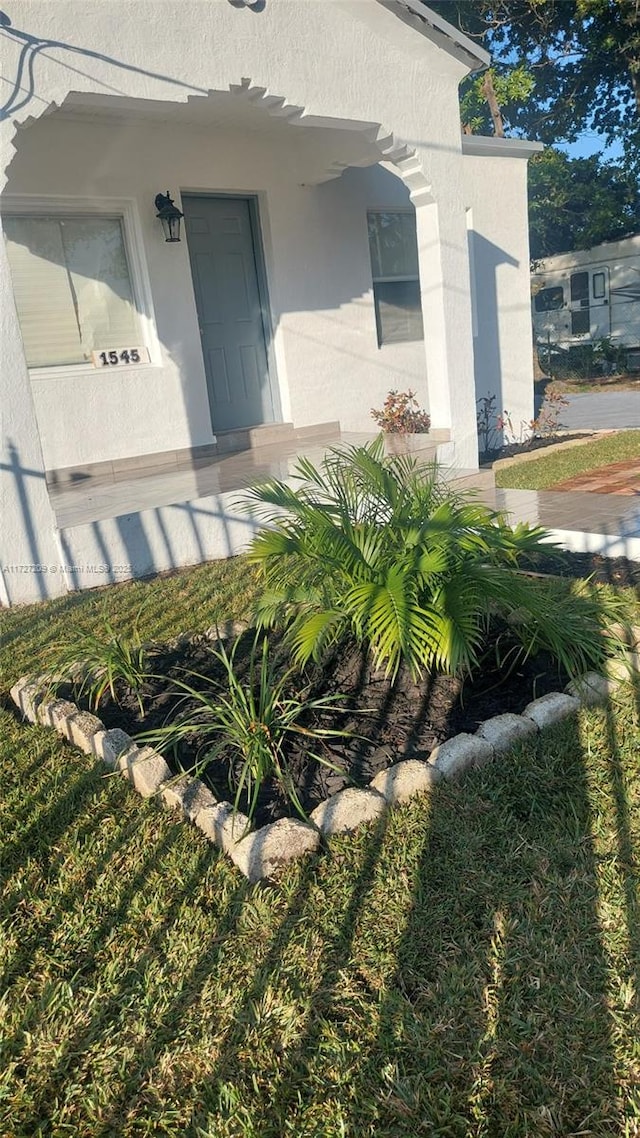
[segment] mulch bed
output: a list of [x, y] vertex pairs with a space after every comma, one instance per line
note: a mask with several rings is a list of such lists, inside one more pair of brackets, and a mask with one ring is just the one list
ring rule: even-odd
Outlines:
[[495, 460], [516, 457], [574, 440], [584, 440], [593, 437], [583, 432], [568, 434], [558, 434], [547, 437], [534, 438], [524, 443], [513, 443], [500, 448], [493, 448], [480, 452], [479, 461], [481, 466], [491, 465]]
[[[339, 710], [310, 713], [304, 723], [308, 727], [338, 728], [349, 733], [346, 737], [291, 747], [287, 759], [297, 792], [307, 814], [329, 796], [349, 785], [365, 786], [377, 772], [404, 757], [426, 758], [436, 745], [461, 732], [474, 732], [483, 720], [507, 711], [521, 713], [530, 700], [564, 687], [568, 678], [546, 653], [514, 665], [516, 640], [507, 625], [495, 623], [490, 630], [482, 663], [473, 678], [427, 677], [417, 684], [402, 670], [394, 684], [370, 667], [354, 645], [343, 645], [323, 667], [308, 667], [297, 693], [306, 682], [309, 698], [340, 694]], [[158, 645], [150, 665], [154, 675], [144, 690], [144, 716], [133, 697], [122, 696], [119, 705], [107, 697], [98, 711], [106, 727], [120, 727], [133, 736], [157, 729], [171, 721], [184, 694], [173, 686], [173, 679], [185, 680], [200, 691], [225, 682], [225, 672], [205, 636], [177, 646]], [[585, 553], [538, 558], [527, 567], [539, 573], [581, 577], [591, 574], [597, 580], [640, 587], [640, 565], [621, 558], [607, 559]], [[165, 755], [175, 773], [195, 770], [219, 799], [233, 799], [233, 786], [239, 770], [237, 757], [225, 752], [203, 769], [199, 764], [197, 749], [185, 740], [174, 755]], [[258, 826], [295, 813], [275, 783], [264, 786], [255, 819]], [[254, 634], [251, 629], [240, 640], [235, 658], [237, 674], [247, 676]], [[275, 636], [271, 636], [272, 650], [283, 671], [290, 666], [290, 655]], [[307, 752], [318, 749], [342, 774], [319, 765]], [[60, 691], [61, 697], [75, 699], [75, 692], [70, 688]], [[198, 672], [202, 678], [186, 677], [188, 672]]]
[[[329, 796], [350, 785], [365, 786], [375, 774], [403, 757], [427, 758], [434, 746], [463, 731], [473, 732], [483, 720], [506, 711], [521, 712], [529, 701], [553, 690], [561, 690], [568, 680], [545, 654], [526, 661], [510, 670], [496, 662], [496, 648], [508, 660], [515, 642], [508, 627], [495, 627], [487, 645], [486, 656], [474, 681], [446, 676], [428, 677], [415, 684], [407, 673], [401, 672], [394, 684], [369, 666], [355, 646], [345, 645], [321, 669], [313, 665], [304, 672], [310, 696], [341, 695], [340, 701], [330, 711], [310, 712], [302, 722], [309, 728], [336, 728], [349, 733], [346, 737], [292, 744], [287, 761], [300, 799], [307, 813]], [[98, 712], [107, 727], [121, 727], [134, 737], [144, 731], [154, 730], [170, 722], [184, 693], [172, 687], [172, 679], [185, 680], [197, 690], [224, 683], [224, 672], [209, 643], [203, 639], [177, 648], [160, 648], [150, 664], [155, 674], [144, 690], [144, 717], [134, 698], [122, 694], [120, 705], [107, 698]], [[197, 773], [218, 798], [229, 800], [239, 767], [235, 755], [225, 753]], [[276, 784], [264, 787], [255, 821], [259, 826], [294, 813]], [[197, 750], [189, 741], [183, 741], [175, 755], [165, 755], [174, 772], [195, 770], [198, 762]], [[255, 632], [245, 633], [236, 653], [236, 671], [246, 675]], [[309, 757], [308, 750], [317, 751], [344, 773], [332, 771]], [[275, 642], [276, 660], [279, 652], [284, 670], [290, 663], [288, 654]], [[186, 677], [191, 671], [206, 679]], [[60, 692], [61, 696], [73, 698], [73, 692]]]

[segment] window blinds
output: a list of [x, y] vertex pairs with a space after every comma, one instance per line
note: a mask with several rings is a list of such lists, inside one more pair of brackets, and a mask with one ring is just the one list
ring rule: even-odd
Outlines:
[[35, 217], [22, 215], [7, 217], [3, 221], [18, 313], [28, 366], [41, 367], [88, 363], [92, 350], [136, 346], [141, 340], [127, 260], [121, 219], [105, 217]]

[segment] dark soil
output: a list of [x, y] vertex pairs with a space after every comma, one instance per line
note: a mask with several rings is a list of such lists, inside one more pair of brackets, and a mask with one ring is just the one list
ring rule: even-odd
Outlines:
[[558, 554], [553, 553], [547, 556], [539, 556], [520, 562], [523, 568], [541, 573], [574, 578], [590, 578], [598, 583], [619, 586], [633, 587], [637, 590], [640, 600], [640, 563], [623, 557], [608, 558], [596, 553], [569, 553], [563, 552]]
[[[494, 629], [477, 676], [473, 680], [439, 676], [414, 683], [409, 675], [401, 672], [394, 684], [372, 669], [354, 646], [344, 646], [322, 669], [310, 668], [300, 682], [312, 697], [337, 694], [344, 698], [328, 711], [308, 713], [302, 723], [308, 728], [333, 728], [349, 733], [344, 737], [309, 741], [301, 746], [295, 738], [286, 758], [300, 799], [307, 813], [326, 797], [349, 785], [364, 786], [377, 772], [403, 757], [426, 758], [435, 745], [462, 731], [473, 732], [483, 720], [506, 711], [521, 712], [530, 700], [563, 687], [568, 680], [544, 654], [512, 667], [514, 641], [507, 627]], [[99, 713], [107, 727], [120, 727], [132, 735], [162, 727], [173, 718], [183, 694], [172, 685], [173, 680], [186, 678], [185, 672], [199, 672], [199, 678], [187, 680], [198, 691], [224, 683], [224, 674], [209, 642], [203, 640], [175, 649], [158, 649], [151, 663], [155, 676], [144, 688], [144, 717], [133, 697], [121, 693], [119, 705], [109, 699], [102, 704]], [[238, 769], [237, 756], [225, 751], [197, 773], [220, 799], [233, 799]], [[258, 826], [295, 812], [276, 784], [268, 784], [261, 795], [256, 820]], [[193, 770], [203, 757], [192, 741], [183, 741], [176, 754], [165, 755], [174, 772]], [[250, 631], [243, 638], [236, 655], [237, 672], [247, 674], [253, 638]], [[339, 772], [327, 768], [308, 755], [309, 750], [322, 754]], [[285, 667], [288, 659], [276, 644], [275, 648]], [[73, 697], [70, 691], [59, 694]]]
[[481, 466], [491, 465], [495, 460], [515, 457], [544, 449], [562, 443], [578, 439], [584, 440], [590, 436], [582, 431], [578, 433], [557, 435], [546, 437], [534, 438], [527, 442], [510, 444], [500, 448], [493, 448], [479, 453], [479, 461]]

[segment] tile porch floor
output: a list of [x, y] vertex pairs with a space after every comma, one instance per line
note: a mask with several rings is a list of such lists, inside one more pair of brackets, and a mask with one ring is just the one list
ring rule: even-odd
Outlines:
[[[203, 461], [195, 467], [134, 477], [113, 483], [101, 483], [97, 480], [50, 491], [50, 498], [59, 528], [66, 529], [92, 522], [132, 514], [155, 507], [196, 500], [207, 496], [244, 490], [259, 481], [274, 477], [285, 479], [289, 476], [299, 456], [304, 455], [318, 463], [329, 446], [338, 442], [359, 444], [373, 437], [365, 434], [343, 434], [340, 438], [315, 439], [311, 442], [279, 443]], [[478, 493], [487, 504], [508, 514], [512, 522], [522, 521], [540, 525], [552, 531], [554, 537], [568, 548], [582, 552], [599, 552], [640, 561], [640, 497], [567, 491], [488, 490], [480, 475]], [[465, 483], [475, 481], [472, 475]]]

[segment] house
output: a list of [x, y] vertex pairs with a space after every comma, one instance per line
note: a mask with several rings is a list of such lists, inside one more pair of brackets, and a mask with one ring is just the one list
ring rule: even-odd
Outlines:
[[[514, 421], [531, 420], [533, 409], [525, 159], [539, 147], [522, 141], [460, 136], [457, 86], [468, 73], [487, 66], [487, 55], [418, 0], [89, 0], [10, 0], [0, 20], [4, 82], [1, 274], [3, 456], [2, 466], [3, 602], [12, 604], [235, 552], [245, 545], [249, 528], [215, 459], [248, 448], [259, 472], [263, 454], [333, 432], [372, 432], [371, 408], [381, 405], [388, 390], [412, 388], [429, 412], [442, 457], [461, 469], [477, 469], [476, 397], [493, 393]], [[178, 240], [165, 211], [182, 213]], [[128, 485], [125, 505], [109, 488]]]
[[536, 261], [532, 278], [532, 300], [535, 341], [541, 364], [558, 364], [564, 357], [567, 367], [580, 351], [585, 365], [589, 364], [583, 349], [595, 348], [605, 340], [606, 346], [599, 364], [634, 371], [640, 370], [640, 233], [585, 249], [555, 255]]

